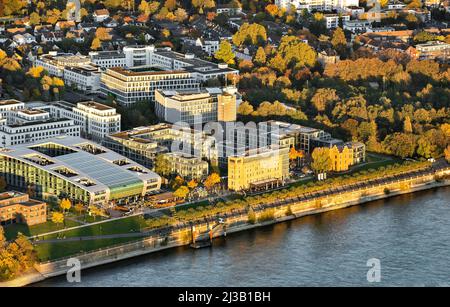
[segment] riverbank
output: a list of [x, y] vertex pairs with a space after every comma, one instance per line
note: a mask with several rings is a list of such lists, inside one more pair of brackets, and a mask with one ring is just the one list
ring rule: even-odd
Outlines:
[[[255, 211], [256, 219], [250, 223], [248, 215], [241, 215], [227, 219], [227, 225], [226, 229], [220, 227], [213, 233], [213, 237], [222, 236], [226, 233], [232, 233], [277, 223], [309, 215], [335, 210], [389, 197], [450, 185], [450, 180], [436, 180], [435, 174], [429, 174], [419, 177], [402, 180], [368, 188], [364, 188], [344, 193], [338, 193], [308, 200], [295, 202], [271, 208], [271, 216], [267, 219], [267, 210]], [[84, 269], [170, 248], [190, 244], [192, 235], [191, 229], [187, 228], [177, 231], [165, 237], [152, 237], [94, 252], [77, 255]], [[66, 258], [55, 261], [41, 264], [36, 267], [36, 273], [25, 276], [6, 283], [0, 283], [0, 286], [21, 286], [43, 280], [47, 278], [65, 274], [68, 268]], [[208, 235], [209, 223], [196, 225], [197, 239], [206, 239]], [[448, 175], [450, 171], [446, 170], [436, 175]]]

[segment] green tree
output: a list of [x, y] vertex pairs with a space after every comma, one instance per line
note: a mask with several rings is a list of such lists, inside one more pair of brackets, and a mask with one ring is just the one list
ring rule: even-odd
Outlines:
[[231, 45], [228, 41], [224, 40], [220, 43], [219, 48], [215, 54], [215, 58], [228, 64], [235, 64], [234, 60], [235, 56], [232, 50], [232, 46]]

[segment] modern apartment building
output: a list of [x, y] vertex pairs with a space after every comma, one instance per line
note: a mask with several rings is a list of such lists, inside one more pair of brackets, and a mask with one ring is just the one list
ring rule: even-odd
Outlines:
[[126, 203], [137, 199], [142, 196], [156, 192], [160, 189], [161, 179], [157, 174], [134, 162], [93, 142], [77, 137], [62, 136], [26, 145], [17, 145], [0, 151], [0, 171], [9, 186], [24, 191], [29, 185], [33, 185], [36, 195], [41, 198], [46, 199], [53, 197], [66, 197], [75, 201], [105, 207], [111, 206], [116, 203]]
[[106, 96], [110, 95], [114, 97], [117, 102], [125, 106], [129, 106], [136, 102], [143, 101], [153, 102], [155, 99], [155, 90], [199, 90], [199, 81], [194, 78], [191, 73], [182, 70], [174, 71], [165, 71], [150, 69], [126, 69], [119, 67], [114, 67], [106, 70], [101, 77], [101, 92]]
[[359, 6], [359, 0], [275, 0], [275, 4], [281, 8], [284, 8], [288, 10], [292, 7], [298, 10], [306, 9], [309, 11], [315, 10], [320, 11], [327, 11], [336, 10], [340, 11], [344, 10], [344, 8], [352, 6]]
[[325, 22], [327, 30], [328, 29], [334, 29], [340, 26], [339, 24], [341, 20], [343, 24], [344, 24], [349, 21], [350, 21], [350, 15], [344, 14], [324, 14]]
[[195, 124], [222, 121], [220, 122], [236, 121], [236, 108], [237, 110], [236, 95], [237, 89], [233, 87], [226, 88], [207, 88], [199, 90], [189, 91], [167, 91], [155, 90], [155, 114], [162, 120], [171, 123], [183, 122], [187, 123], [191, 126]]
[[206, 159], [212, 161], [217, 161], [217, 151], [215, 138], [202, 132], [196, 131], [192, 129], [174, 126], [175, 125], [161, 123], [156, 125], [145, 127], [138, 127], [131, 130], [119, 132], [108, 136], [104, 139], [103, 144], [106, 147], [149, 168], [153, 168], [155, 160], [158, 154], [162, 154], [170, 152], [182, 153], [186, 156], [192, 156]]
[[421, 44], [416, 45], [416, 47], [415, 47], [418, 52], [419, 59], [423, 60], [436, 59], [440, 59], [444, 61], [445, 62], [449, 59], [450, 55], [450, 44], [444, 42], [438, 41], [429, 41], [429, 42]]
[[239, 74], [238, 70], [230, 68], [225, 64], [217, 64], [197, 58], [194, 54], [183, 54], [172, 51], [169, 47], [161, 48], [157, 48], [152, 45], [145, 45], [141, 46], [125, 46], [122, 51], [109, 52], [111, 51], [101, 52], [91, 52], [90, 55], [93, 63], [105, 68], [118, 67], [132, 68], [141, 67], [153, 67], [165, 70], [184, 70], [189, 72], [197, 79], [201, 81], [205, 81], [209, 79], [216, 78], [230, 74]]
[[126, 67], [126, 61], [125, 54], [119, 51], [104, 51], [96, 52], [98, 51], [93, 51], [89, 53], [90, 58], [93, 64], [97, 65], [103, 68], [120, 67]]
[[283, 185], [285, 181], [289, 176], [289, 148], [276, 148], [266, 147], [248, 151], [241, 155], [232, 156], [228, 157], [228, 189], [236, 191], [245, 190], [250, 190], [265, 189]]
[[64, 77], [65, 85], [71, 87], [88, 94], [97, 93], [100, 88], [100, 84], [101, 72], [99, 66], [89, 65], [81, 65], [83, 66], [69, 67], [64, 67]]
[[0, 193], [0, 224], [1, 226], [18, 223], [22, 223], [30, 226], [47, 222], [47, 204], [41, 201], [30, 199], [29, 195], [24, 193], [13, 191]]
[[76, 55], [69, 53], [59, 53], [55, 51], [51, 51], [48, 54], [42, 55], [35, 60], [34, 65], [37, 66], [42, 66], [51, 75], [59, 77], [64, 77], [64, 69], [67, 67], [78, 67], [88, 65], [90, 64], [90, 58], [85, 56], [80, 55]]
[[92, 101], [79, 102], [75, 105], [64, 101], [60, 101], [56, 102], [50, 103], [35, 102], [27, 104], [34, 109], [43, 110], [49, 113], [52, 118], [67, 118], [74, 121], [76, 125], [80, 126], [81, 136], [97, 141], [101, 141], [106, 135], [119, 132], [121, 128], [121, 115], [117, 113], [115, 108]]
[[[24, 103], [12, 100], [6, 101], [0, 101], [0, 109], [2, 109], [2, 116], [0, 119], [0, 139], [1, 147], [8, 147], [21, 144], [24, 144], [57, 136], [62, 135], [80, 136], [80, 126], [76, 124], [74, 120], [69, 118], [53, 118], [48, 111], [31, 108], [26, 108]], [[6, 109], [1, 108], [6, 106]]]
[[185, 155], [181, 153], [171, 152], [173, 153], [166, 153], [163, 155], [167, 163], [170, 173], [173, 173], [179, 175], [186, 180], [194, 179], [200, 181], [208, 176], [208, 171], [209, 167], [207, 162], [203, 160], [199, 157], [195, 157], [190, 155]]

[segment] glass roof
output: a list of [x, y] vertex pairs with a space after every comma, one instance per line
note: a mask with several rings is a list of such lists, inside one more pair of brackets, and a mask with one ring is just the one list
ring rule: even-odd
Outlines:
[[66, 155], [58, 157], [60, 161], [69, 165], [74, 169], [86, 175], [95, 181], [103, 184], [111, 188], [115, 187], [128, 185], [139, 182], [141, 180], [132, 173], [104, 160], [100, 158], [94, 158], [94, 155], [81, 151], [76, 153]]

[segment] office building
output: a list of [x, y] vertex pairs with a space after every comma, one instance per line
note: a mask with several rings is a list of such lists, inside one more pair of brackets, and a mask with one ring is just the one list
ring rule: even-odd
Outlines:
[[29, 185], [33, 185], [37, 196], [44, 199], [66, 197], [74, 201], [101, 207], [109, 207], [115, 204], [121, 204], [134, 201], [145, 195], [153, 193], [160, 189], [161, 179], [157, 174], [134, 162], [93, 142], [77, 137], [62, 136], [26, 145], [17, 145], [0, 151], [0, 171], [9, 186], [24, 191]]
[[35, 102], [26, 104], [34, 109], [43, 110], [49, 113], [52, 118], [67, 118], [73, 120], [76, 125], [80, 126], [81, 136], [87, 138], [97, 141], [101, 141], [106, 135], [119, 132], [121, 128], [121, 115], [117, 113], [115, 108], [93, 101], [88, 101], [80, 102], [75, 105], [64, 101], [60, 101], [51, 103]]
[[101, 93], [107, 96], [112, 96], [120, 105], [128, 106], [140, 101], [154, 102], [155, 98], [155, 90], [199, 90], [199, 82], [194, 78], [191, 73], [184, 71], [165, 71], [150, 69], [141, 70], [137, 69], [126, 69], [119, 67], [114, 67], [106, 70], [101, 77]]
[[250, 150], [241, 155], [232, 156], [228, 157], [228, 189], [236, 191], [245, 190], [254, 190], [271, 188], [283, 185], [289, 176], [289, 148], [278, 148], [274, 149], [268, 147], [254, 150]]
[[227, 88], [206, 88], [201, 90], [189, 91], [166, 91], [156, 90], [155, 95], [155, 114], [162, 120], [171, 123], [184, 122], [191, 125], [202, 123], [222, 121], [236, 121], [236, 94], [237, 90], [232, 86]]

